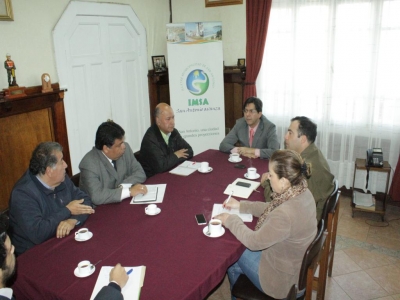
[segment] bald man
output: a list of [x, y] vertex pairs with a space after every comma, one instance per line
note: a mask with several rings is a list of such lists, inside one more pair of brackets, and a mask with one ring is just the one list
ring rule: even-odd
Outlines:
[[186, 160], [193, 157], [193, 152], [192, 148], [181, 136], [175, 126], [174, 112], [168, 104], [164, 103], [160, 103], [156, 107], [154, 114], [155, 120], [155, 124], [148, 129], [142, 140], [140, 152], [140, 161], [147, 177], [167, 171]]

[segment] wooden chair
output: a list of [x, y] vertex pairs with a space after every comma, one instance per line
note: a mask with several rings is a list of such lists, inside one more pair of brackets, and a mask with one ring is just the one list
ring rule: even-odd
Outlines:
[[[318, 225], [317, 235], [307, 249], [303, 257], [302, 265], [300, 270], [298, 288], [300, 292], [295, 294], [296, 297], [292, 299], [311, 299], [313, 278], [319, 259], [324, 239], [324, 220], [322, 219]], [[248, 300], [277, 300], [260, 291], [244, 274], [241, 274], [232, 289], [232, 294], [239, 299]], [[296, 295], [304, 291], [300, 296]]]
[[73, 182], [76, 187], [79, 187], [80, 175], [80, 173], [78, 173], [76, 174], [71, 177], [71, 181]]
[[326, 281], [328, 270], [328, 266], [330, 266], [330, 276], [331, 276], [334, 253], [335, 248], [337, 225], [338, 220], [339, 202], [340, 193], [341, 193], [338, 189], [338, 182], [339, 181], [335, 180], [335, 187], [333, 191], [325, 203], [322, 215], [322, 218], [324, 221], [326, 233], [326, 237], [321, 254], [321, 258], [319, 262], [319, 270], [318, 277], [314, 275], [313, 286], [313, 290], [317, 290], [317, 300], [323, 300], [325, 296]]

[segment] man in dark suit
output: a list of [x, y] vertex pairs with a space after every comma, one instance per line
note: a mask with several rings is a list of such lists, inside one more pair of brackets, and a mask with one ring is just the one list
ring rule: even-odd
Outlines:
[[156, 124], [152, 125], [147, 131], [144, 136], [141, 144], [140, 155], [140, 161], [148, 177], [152, 176], [158, 173], [164, 172], [184, 161], [193, 157], [193, 151], [191, 146], [184, 140], [175, 127], [174, 113], [171, 107], [165, 103], [159, 103], [154, 112]]
[[121, 294], [121, 290], [126, 284], [129, 278], [124, 268], [119, 264], [117, 264], [111, 271], [109, 277], [110, 283], [106, 286], [103, 287], [99, 292], [94, 299], [95, 300], [103, 300], [108, 299], [119, 300], [123, 300], [123, 295]]
[[96, 132], [95, 147], [85, 155], [79, 165], [81, 173], [80, 178], [80, 188], [88, 193], [91, 196], [93, 204], [98, 205], [116, 202], [121, 202], [124, 198], [133, 197], [139, 194], [147, 194], [147, 188], [142, 183], [146, 180], [146, 176], [141, 165], [136, 159], [129, 145], [124, 139], [125, 131], [117, 124], [110, 120], [101, 124]]
[[[279, 149], [279, 143], [277, 137], [275, 125], [266, 118], [262, 113], [262, 102], [259, 98], [251, 97], [246, 100], [243, 106], [244, 117], [237, 120], [235, 125], [231, 131], [226, 136], [221, 143], [219, 149], [220, 151], [230, 153], [238, 153], [241, 155], [251, 158], [269, 158], [275, 150]], [[238, 141], [241, 146], [237, 147], [235, 145]]]
[[[0, 214], [0, 300], [15, 300], [12, 289], [6, 287], [7, 281], [15, 274], [16, 268], [16, 260], [14, 252], [15, 248], [11, 243], [10, 237], [6, 234], [8, 227], [8, 217], [4, 214]], [[99, 300], [111, 299], [116, 300], [122, 300], [121, 288], [124, 287], [128, 280], [128, 276], [124, 268], [119, 263], [110, 271], [110, 282], [108, 286], [103, 287], [94, 299]]]
[[15, 248], [11, 243], [10, 239], [6, 232], [8, 228], [8, 217], [2, 213], [0, 216], [0, 279], [0, 300], [6, 300], [15, 299], [13, 296], [13, 291], [11, 288], [7, 288], [6, 285], [7, 281], [14, 275], [15, 271], [16, 260], [14, 252]]

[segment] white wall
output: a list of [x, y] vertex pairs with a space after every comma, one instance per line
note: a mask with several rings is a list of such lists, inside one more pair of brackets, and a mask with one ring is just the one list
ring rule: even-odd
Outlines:
[[212, 7], [205, 7], [205, 0], [172, 0], [172, 23], [204, 21], [221, 21], [223, 30], [223, 57], [225, 65], [228, 66], [237, 65], [237, 58], [245, 58], [246, 52], [246, 0], [243, 0], [243, 4]]
[[[6, 53], [10, 53], [17, 67], [16, 73], [17, 83], [21, 86], [30, 86], [41, 85], [40, 77], [44, 73], [50, 73], [53, 83], [58, 82], [58, 77], [55, 65], [54, 50], [52, 36], [52, 31], [70, 0], [11, 0], [14, 14], [14, 21], [0, 21], [0, 90], [8, 87], [6, 71], [3, 67]], [[238, 58], [245, 58], [246, 33], [245, 16], [245, 4], [205, 8], [205, 0], [172, 0], [173, 23], [182, 22], [205, 21], [221, 21], [223, 25], [223, 52], [225, 65], [235, 65]], [[151, 55], [167, 55], [165, 36], [165, 26], [169, 21], [169, 0], [98, 0], [93, 2], [103, 2], [129, 4], [134, 10], [146, 29], [147, 35], [148, 67], [152, 69]]]
[[[5, 54], [10, 53], [17, 67], [16, 73], [17, 83], [21, 86], [30, 86], [41, 85], [41, 75], [44, 73], [49, 73], [53, 83], [58, 82], [58, 77], [55, 62], [52, 32], [57, 22], [70, 1], [68, 0], [11, 0], [14, 14], [14, 21], [4, 21], [0, 22], [0, 90], [8, 87], [7, 76], [6, 71], [3, 67], [3, 63], [6, 59]], [[148, 63], [150, 69], [152, 69], [151, 58], [152, 55], [161, 55], [166, 54], [165, 29], [165, 24], [169, 22], [169, 0], [104, 0], [90, 1], [87, 2], [103, 2], [125, 4], [129, 3], [146, 29], [147, 35]]]

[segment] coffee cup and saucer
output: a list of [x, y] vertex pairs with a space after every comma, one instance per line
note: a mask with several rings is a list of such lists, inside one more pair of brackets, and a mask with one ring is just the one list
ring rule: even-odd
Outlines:
[[156, 206], [158, 205], [154, 204], [149, 204], [145, 209], [145, 213], [148, 215], [152, 216], [157, 215], [161, 212], [161, 209]]
[[90, 229], [86, 228], [82, 228], [75, 232], [75, 240], [81, 242], [86, 241], [92, 238], [93, 237], [93, 233], [88, 230]]
[[207, 162], [202, 162], [200, 168], [197, 170], [201, 173], [209, 173], [214, 170], [213, 169], [212, 167], [209, 167], [209, 163]]
[[230, 154], [228, 161], [232, 163], [237, 163], [242, 161], [242, 158], [240, 158], [240, 154], [238, 153], [234, 153]]
[[257, 173], [257, 169], [253, 167], [247, 169], [247, 173], [245, 174], [244, 175], [244, 176], [246, 179], [255, 180], [259, 178], [261, 176]]
[[85, 261], [81, 261], [75, 269], [74, 271], [74, 275], [80, 278], [87, 277], [93, 274], [95, 270], [95, 266], [88, 261], [89, 260], [83, 260]]
[[217, 219], [213, 219], [209, 222], [208, 226], [204, 227], [203, 232], [207, 237], [216, 238], [220, 237], [225, 233], [225, 229], [226, 228], [222, 227], [222, 221]]

